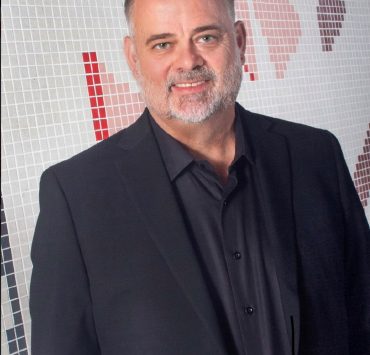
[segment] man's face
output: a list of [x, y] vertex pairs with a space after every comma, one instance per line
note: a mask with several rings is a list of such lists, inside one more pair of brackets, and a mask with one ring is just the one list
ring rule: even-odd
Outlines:
[[135, 0], [131, 18], [133, 37], [125, 39], [125, 51], [131, 69], [142, 89], [145, 101], [150, 111], [155, 118], [166, 119], [179, 119], [186, 122], [201, 122], [210, 117], [215, 113], [220, 112], [234, 104], [240, 85], [242, 74], [241, 68], [245, 45], [245, 30], [241, 22], [234, 25], [224, 0]]

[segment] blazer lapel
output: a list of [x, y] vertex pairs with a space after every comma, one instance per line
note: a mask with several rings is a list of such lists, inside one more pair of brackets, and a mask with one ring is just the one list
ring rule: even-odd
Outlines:
[[253, 117], [254, 115], [242, 109], [247, 119], [244, 122], [247, 138], [251, 140], [250, 144], [254, 149], [253, 154], [258, 175], [259, 187], [262, 198], [262, 206], [265, 218], [268, 240], [274, 260], [278, 279], [288, 335], [291, 344], [294, 349], [294, 354], [298, 354], [299, 342], [300, 317], [297, 278], [297, 254], [295, 230], [292, 202], [291, 169], [287, 142], [284, 137], [274, 132], [269, 121], [262, 117]]
[[129, 193], [135, 203], [144, 223], [146, 223], [148, 232], [151, 236], [183, 291], [186, 295], [202, 322], [210, 332], [211, 337], [220, 350], [220, 354], [223, 354], [222, 335], [207, 287], [193, 247], [187, 233], [184, 221], [173, 191], [148, 119], [146, 111], [140, 119], [132, 126], [127, 129], [131, 131], [119, 144], [125, 150], [121, 161], [116, 164]]

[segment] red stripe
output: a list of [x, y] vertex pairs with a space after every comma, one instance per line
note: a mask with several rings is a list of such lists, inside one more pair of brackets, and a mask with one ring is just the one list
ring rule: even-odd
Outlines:
[[83, 52], [82, 56], [84, 64], [86, 79], [90, 101], [91, 110], [93, 121], [93, 129], [94, 127], [96, 141], [100, 141], [109, 137], [107, 118], [104, 101], [100, 75], [96, 52]]

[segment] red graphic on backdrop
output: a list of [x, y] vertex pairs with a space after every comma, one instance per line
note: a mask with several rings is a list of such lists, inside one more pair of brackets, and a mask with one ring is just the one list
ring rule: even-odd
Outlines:
[[301, 35], [300, 21], [298, 14], [288, 0], [253, 0], [253, 6], [256, 19], [259, 20], [262, 30], [262, 34], [267, 40], [269, 53], [271, 62], [275, 64], [276, 78], [280, 79], [284, 78], [285, 72], [291, 55], [297, 51], [298, 42]]
[[106, 112], [100, 75], [99, 71], [99, 67], [97, 61], [97, 57], [95, 51], [90, 53], [83, 53], [83, 58], [87, 84], [90, 101], [90, 103], [96, 140], [99, 141], [108, 137], [108, 128]]
[[[291, 55], [297, 51], [298, 42], [301, 35], [300, 21], [298, 14], [288, 0], [253, 0], [253, 8], [255, 17], [260, 23], [262, 31], [262, 35], [267, 39], [268, 48], [271, 62], [275, 65], [276, 78], [280, 79], [284, 78], [285, 72]], [[246, 51], [245, 50], [246, 62], [244, 66], [244, 71], [248, 72], [250, 81], [258, 80], [257, 69], [257, 64], [253, 39], [253, 35], [249, 12], [248, 4], [246, 0], [235, 1], [235, 7], [236, 17], [241, 19], [245, 24], [247, 36]]]
[[128, 83], [116, 83], [114, 77], [113, 73], [107, 72], [105, 65], [98, 62], [96, 52], [86, 52], [82, 54], [84, 63], [93, 121], [94, 130], [97, 142], [102, 140], [133, 123], [142, 112], [145, 106], [140, 94], [132, 92]]
[[109, 133], [112, 134], [133, 123], [145, 108], [144, 102], [140, 94], [131, 90], [129, 83], [116, 83], [113, 73], [108, 72], [105, 65], [103, 63], [99, 63], [99, 67], [101, 74], [101, 78], [104, 97], [107, 106], [106, 113], [107, 111]]
[[249, 74], [249, 78], [251, 81], [258, 80], [257, 67], [257, 62], [255, 52], [255, 48], [253, 38], [252, 26], [250, 21], [248, 3], [245, 1], [235, 1], [235, 14], [237, 18], [243, 21], [246, 29], [246, 42], [245, 59], [245, 63], [243, 67], [244, 71]]
[[340, 0], [319, 0], [319, 6], [317, 6], [317, 14], [322, 46], [322, 51], [332, 51], [333, 49], [334, 39], [336, 36], [340, 36], [340, 30], [344, 21], [344, 14], [346, 13], [345, 2]]
[[370, 196], [370, 123], [369, 125], [369, 129], [367, 132], [367, 136], [365, 140], [365, 144], [363, 148], [363, 154], [359, 155], [358, 159], [358, 163], [356, 165], [356, 170], [354, 173], [354, 181], [356, 189], [358, 193], [363, 206], [367, 206], [367, 201]]

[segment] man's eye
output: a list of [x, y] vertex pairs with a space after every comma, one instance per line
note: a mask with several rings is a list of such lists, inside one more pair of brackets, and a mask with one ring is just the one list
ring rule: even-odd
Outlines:
[[163, 49], [168, 49], [170, 47], [170, 43], [168, 42], [160, 42], [162, 43], [158, 43], [153, 46], [154, 49], [165, 50]]
[[215, 36], [211, 35], [204, 35], [200, 37], [199, 41], [203, 43], [211, 43], [216, 41], [217, 40]]

